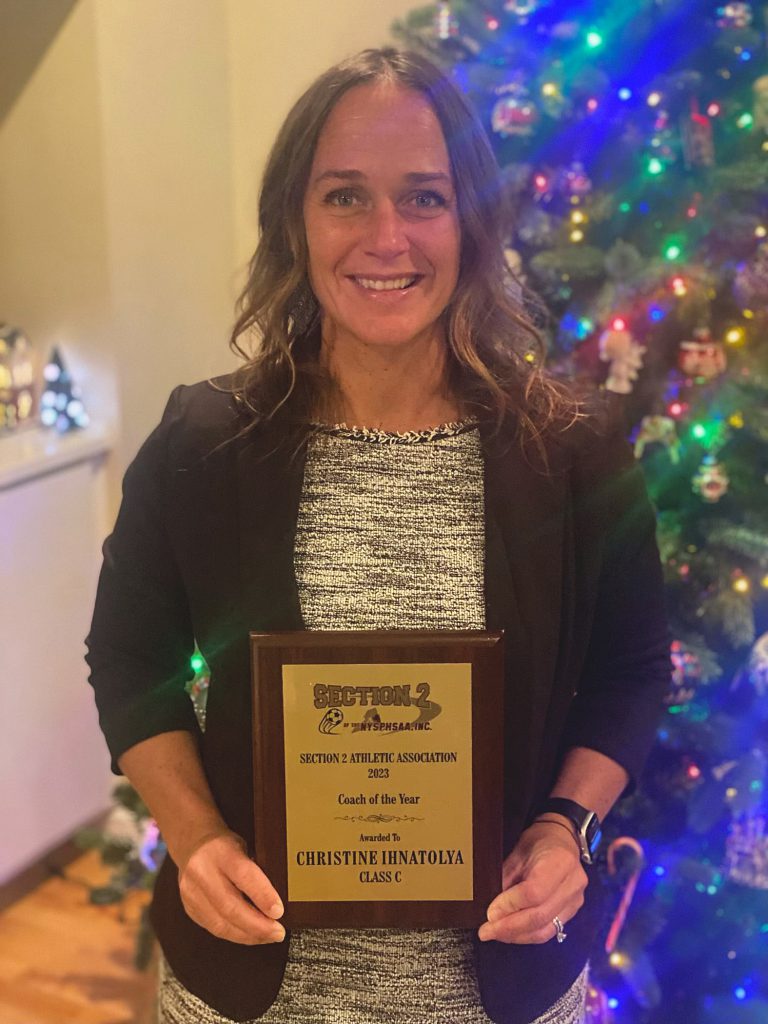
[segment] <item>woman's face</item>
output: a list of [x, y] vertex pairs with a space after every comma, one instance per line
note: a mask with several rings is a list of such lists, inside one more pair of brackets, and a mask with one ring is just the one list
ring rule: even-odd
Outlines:
[[323, 312], [323, 337], [337, 345], [351, 340], [379, 346], [398, 346], [443, 336], [438, 322], [457, 285], [460, 253], [460, 233], [454, 184], [446, 144], [435, 113], [423, 94], [387, 83], [355, 87], [345, 94], [333, 109], [320, 134], [304, 202], [304, 221], [308, 246], [310, 282]]

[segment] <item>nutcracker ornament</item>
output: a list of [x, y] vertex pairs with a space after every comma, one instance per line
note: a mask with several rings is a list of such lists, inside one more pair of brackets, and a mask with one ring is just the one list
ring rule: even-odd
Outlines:
[[636, 459], [642, 459], [647, 445], [659, 443], [666, 447], [673, 464], [678, 464], [680, 459], [680, 445], [675, 422], [672, 418], [660, 415], [650, 415], [643, 418], [635, 441], [634, 450]]
[[694, 331], [694, 339], [681, 342], [678, 361], [680, 369], [687, 377], [702, 379], [706, 381], [711, 380], [720, 375], [726, 370], [727, 362], [724, 344], [714, 341], [708, 328], [699, 328]]
[[603, 332], [599, 340], [599, 354], [602, 361], [609, 363], [608, 375], [604, 385], [607, 390], [619, 394], [631, 394], [643, 362], [643, 356], [646, 350], [645, 346], [637, 344], [623, 322], [619, 321], [613, 324], [611, 328]]
[[716, 503], [727, 493], [730, 482], [725, 466], [717, 461], [717, 457], [710, 454], [705, 457], [692, 481], [692, 490], [706, 502], [712, 504]]

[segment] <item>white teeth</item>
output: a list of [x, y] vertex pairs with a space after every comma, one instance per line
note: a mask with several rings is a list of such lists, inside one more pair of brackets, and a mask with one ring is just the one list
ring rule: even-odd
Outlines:
[[367, 289], [375, 290], [379, 291], [403, 289], [414, 283], [417, 278], [415, 276], [385, 281], [361, 278], [355, 278], [358, 284]]

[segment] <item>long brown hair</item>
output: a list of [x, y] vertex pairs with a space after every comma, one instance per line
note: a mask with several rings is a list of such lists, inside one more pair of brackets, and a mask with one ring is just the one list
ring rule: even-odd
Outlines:
[[347, 91], [357, 86], [389, 81], [424, 94], [434, 109], [445, 138], [455, 183], [461, 234], [459, 280], [445, 316], [451, 356], [451, 382], [466, 411], [493, 420], [498, 428], [511, 416], [521, 425], [521, 438], [538, 442], [551, 424], [568, 425], [580, 417], [579, 404], [564, 386], [549, 376], [543, 368], [544, 346], [541, 335], [520, 300], [521, 287], [504, 259], [505, 218], [498, 166], [483, 127], [463, 94], [439, 69], [418, 54], [391, 49], [368, 49], [326, 71], [308, 88], [289, 113], [275, 141], [264, 174], [259, 203], [260, 240], [249, 266], [248, 280], [238, 302], [238, 314], [229, 345], [246, 360], [235, 376], [234, 393], [256, 422], [286, 414], [293, 423], [309, 420], [331, 385], [319, 369], [320, 311], [308, 281], [308, 254], [303, 219], [303, 203], [318, 138], [333, 107]]

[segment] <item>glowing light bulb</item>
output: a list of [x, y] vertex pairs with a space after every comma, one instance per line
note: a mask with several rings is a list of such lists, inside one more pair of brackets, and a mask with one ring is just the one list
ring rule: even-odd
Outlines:
[[648, 172], [653, 175], [656, 176], [662, 173], [664, 169], [664, 165], [660, 159], [653, 157], [648, 161]]
[[619, 967], [623, 966], [628, 962], [626, 955], [618, 951], [615, 951], [610, 954], [609, 961], [612, 967]]
[[707, 112], [710, 117], [716, 117], [721, 113], [721, 109], [720, 104], [714, 102], [710, 103], [707, 109]]
[[768, 229], [763, 225], [759, 225], [755, 230], [755, 236], [759, 238], [765, 238], [768, 233]]
[[701, 770], [696, 764], [692, 764], [687, 767], [686, 773], [688, 777], [693, 780], [697, 779], [701, 777]]
[[695, 424], [692, 428], [692, 433], [694, 437], [698, 440], [703, 440], [706, 436], [706, 428], [701, 424]]
[[529, 364], [534, 364], [536, 361], [536, 357], [534, 353], [529, 351], [524, 354], [524, 360]]
[[500, 26], [499, 20], [491, 16], [487, 18], [486, 23], [489, 30], [493, 31], [497, 31]]
[[557, 87], [555, 83], [547, 82], [542, 87], [542, 93], [546, 96], [552, 97], [557, 95]]
[[676, 296], [681, 297], [687, 295], [687, 286], [684, 278], [678, 276], [672, 279], [672, 286], [673, 292]]
[[658, 106], [660, 104], [662, 97], [660, 93], [655, 91], [648, 95], [647, 102], [649, 106], [654, 107]]
[[627, 202], [622, 202], [619, 207], [620, 212], [627, 213], [631, 211], [631, 204]]
[[190, 661], [190, 665], [194, 672], [200, 672], [204, 665], [204, 661], [202, 657], [198, 654], [193, 656]]
[[741, 312], [744, 318], [749, 320], [754, 319], [755, 314], [753, 310], [749, 309], [746, 309]]
[[627, 101], [632, 98], [632, 90], [626, 87], [622, 87], [618, 92], [619, 98], [623, 101]]
[[674, 402], [669, 406], [668, 411], [670, 416], [674, 418], [678, 418], [684, 413], [685, 409], [684, 405], [679, 402]]
[[725, 338], [727, 343], [734, 346], [737, 346], [743, 343], [745, 339], [745, 334], [743, 329], [739, 327], [736, 327], [729, 330], [726, 334]]
[[549, 184], [548, 180], [546, 176], [542, 174], [537, 174], [534, 179], [535, 185], [538, 191], [543, 192], [547, 191]]
[[598, 108], [599, 104], [598, 100], [595, 98], [590, 98], [587, 103], [587, 108], [592, 114]]
[[613, 330], [618, 332], [625, 331], [627, 327], [626, 321], [622, 317], [618, 317], [613, 320], [611, 325]]
[[737, 796], [738, 790], [734, 787], [728, 787], [725, 794], [727, 799], [732, 800]]
[[678, 244], [674, 243], [668, 245], [664, 254], [666, 260], [671, 261], [679, 259], [682, 254], [682, 249]]
[[586, 215], [580, 210], [572, 211], [571, 218], [572, 223], [577, 224], [582, 224], [586, 222]]
[[761, 587], [764, 589], [768, 589], [768, 574], [766, 574], [761, 580]]
[[738, 118], [737, 123], [738, 127], [745, 129], [751, 129], [754, 121], [753, 116], [750, 112], [746, 112]]
[[596, 30], [590, 30], [587, 34], [586, 38], [587, 44], [591, 49], [599, 48], [604, 42], [603, 36]]
[[736, 429], [742, 429], [744, 426], [744, 420], [743, 416], [740, 412], [736, 412], [731, 415], [728, 419], [728, 424]]
[[745, 594], [750, 592], [751, 588], [749, 579], [743, 576], [737, 576], [732, 583], [732, 589], [738, 593]]
[[570, 235], [571, 242], [577, 243], [583, 241], [584, 237], [584, 232], [579, 229], [573, 230]]

